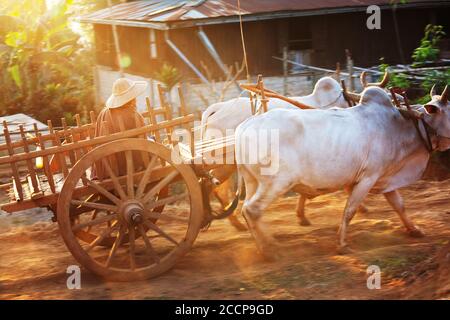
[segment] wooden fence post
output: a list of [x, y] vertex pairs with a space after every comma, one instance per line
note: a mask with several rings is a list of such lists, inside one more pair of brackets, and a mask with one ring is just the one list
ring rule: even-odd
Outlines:
[[349, 83], [350, 91], [354, 92], [355, 90], [355, 86], [353, 77], [354, 67], [354, 63], [351, 56], [351, 52], [347, 49], [344, 51], [346, 52], [347, 70], [349, 79]]
[[288, 48], [289, 47], [285, 46], [283, 48], [283, 95], [285, 95], [285, 97], [288, 93], [288, 83], [287, 79], [288, 75], [288, 61], [287, 63], [288, 57]]

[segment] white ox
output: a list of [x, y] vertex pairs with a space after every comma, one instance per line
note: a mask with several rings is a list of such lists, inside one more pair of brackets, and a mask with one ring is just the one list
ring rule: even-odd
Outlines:
[[[202, 140], [208, 140], [220, 137], [225, 137], [230, 131], [234, 132], [238, 125], [247, 119], [252, 116], [250, 99], [245, 97], [240, 97], [223, 102], [216, 103], [210, 106], [203, 112], [201, 121], [202, 135]], [[312, 93], [306, 96], [298, 96], [290, 97], [291, 99], [306, 105], [319, 109], [327, 109], [333, 107], [348, 108], [349, 104], [345, 98], [340, 84], [334, 79], [330, 77], [322, 77], [316, 84]], [[234, 165], [217, 169], [213, 171], [213, 175], [218, 177], [223, 183], [213, 191], [215, 195], [224, 207], [229, 204], [233, 194], [232, 195], [231, 181], [227, 179], [235, 170]], [[268, 110], [279, 109], [287, 109], [298, 110], [298, 107], [294, 106], [286, 101], [274, 98], [270, 98], [268, 104]], [[311, 225], [306, 217], [304, 208], [306, 199], [305, 197], [300, 196], [297, 207], [297, 215], [302, 226]], [[246, 228], [234, 216], [231, 216], [230, 221], [237, 229], [242, 230]], [[374, 85], [383, 86], [387, 84], [388, 78], [387, 72], [380, 83], [362, 83], [367, 86]], [[362, 205], [361, 210], [366, 210]]]
[[[228, 101], [215, 103], [208, 107], [202, 114], [201, 124], [202, 128], [202, 140], [208, 140], [215, 137], [218, 131], [224, 136], [227, 130], [234, 130], [245, 120], [252, 116], [252, 112], [251, 108], [250, 99], [246, 97], [239, 97]], [[320, 109], [325, 109], [333, 107], [340, 107], [344, 108], [349, 106], [342, 92], [341, 85], [334, 79], [330, 77], [324, 77], [319, 79], [310, 95], [304, 96], [295, 96], [290, 98], [305, 105]], [[274, 98], [270, 98], [268, 104], [268, 111], [276, 108], [295, 109], [299, 109], [286, 101]]]
[[[410, 184], [419, 179], [426, 167], [430, 154], [426, 144], [428, 135], [431, 143], [430, 149], [446, 150], [450, 148], [450, 109], [447, 86], [441, 96], [432, 95], [432, 100], [421, 109], [422, 120], [418, 120], [419, 134], [412, 119], [405, 119], [393, 105], [387, 93], [376, 87], [371, 87], [364, 90], [360, 103], [354, 108], [322, 110], [274, 110], [248, 119], [237, 128], [235, 149], [239, 175], [245, 183], [246, 195], [242, 210], [245, 218], [261, 252], [269, 258], [276, 254], [270, 240], [274, 240], [263, 232], [260, 218], [265, 209], [276, 199], [289, 190], [293, 190], [309, 198], [349, 187], [350, 191], [339, 230], [339, 252], [347, 252], [346, 230], [356, 210], [368, 193], [382, 193], [398, 214], [410, 235], [415, 236], [423, 236], [422, 232], [406, 216], [402, 198], [396, 189]], [[279, 132], [278, 158], [279, 168], [275, 175], [262, 175], [261, 171], [268, 161], [266, 152], [257, 153], [258, 163], [245, 163], [249, 156], [247, 137], [272, 129]]]

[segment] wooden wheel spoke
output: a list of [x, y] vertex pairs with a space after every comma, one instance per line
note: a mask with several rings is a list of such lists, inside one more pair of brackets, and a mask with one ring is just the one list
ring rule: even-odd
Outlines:
[[[173, 164], [170, 160], [171, 148], [160, 144], [137, 138], [144, 133], [144, 128], [140, 132], [130, 133], [129, 137], [108, 138], [106, 133], [90, 144], [84, 144], [79, 148], [84, 148], [88, 153], [73, 163], [57, 196], [56, 204], [59, 228], [65, 243], [76, 260], [88, 270], [111, 281], [130, 281], [146, 279], [159, 275], [173, 267], [179, 259], [189, 251], [201, 229], [204, 203], [195, 168], [186, 164]], [[154, 131], [165, 130], [167, 126], [174, 125], [166, 131], [173, 131], [176, 126], [183, 126], [185, 122], [177, 122], [159, 125]], [[94, 137], [95, 124], [87, 128], [90, 139]], [[144, 167], [134, 161], [143, 154], [147, 158], [143, 160]], [[74, 153], [70, 148], [60, 153]], [[193, 119], [190, 115], [185, 121]], [[171, 207], [164, 211], [162, 207]]]
[[102, 160], [103, 165], [105, 168], [109, 176], [113, 183], [115, 189], [123, 200], [127, 199], [127, 197], [117, 177], [114, 173], [108, 161], [104, 158]]
[[134, 227], [131, 227], [129, 230], [129, 248], [130, 262], [130, 266], [131, 270], [135, 270], [136, 266], [135, 253], [135, 231]]
[[150, 177], [152, 171], [156, 164], [158, 158], [157, 156], [153, 156], [150, 162], [145, 171], [143, 176], [140, 181], [137, 191], [136, 196], [136, 198], [141, 198], [143, 194], [144, 190], [148, 180]]
[[117, 214], [111, 214], [113, 215], [109, 215], [95, 219], [96, 220], [91, 220], [87, 222], [78, 224], [72, 227], [73, 232], [76, 232], [90, 226], [96, 225], [110, 221], [116, 218]]
[[96, 183], [84, 177], [82, 177], [83, 182], [94, 189], [100, 194], [107, 198], [111, 201], [117, 205], [118, 205], [121, 203], [120, 199], [104, 188], [99, 184]]
[[125, 231], [125, 227], [122, 227], [119, 231], [116, 239], [109, 253], [107, 260], [105, 264], [105, 267], [109, 267], [117, 251], [121, 244], [124, 237]]
[[153, 202], [146, 206], [146, 209], [150, 210], [151, 209], [159, 207], [165, 205], [171, 204], [178, 201], [182, 200], [189, 196], [189, 194], [188, 193], [184, 193], [180, 195], [176, 195], [160, 199], [156, 200], [158, 201]]
[[113, 205], [110, 205], [102, 203], [93, 202], [77, 200], [71, 200], [71, 204], [78, 206], [87, 207], [94, 209], [104, 210], [107, 211], [116, 212], [118, 209], [118, 207]]
[[144, 204], [151, 200], [151, 198], [155, 195], [163, 188], [171, 182], [179, 173], [176, 170], [170, 173], [156, 184], [142, 199], [142, 201]]
[[109, 235], [119, 227], [118, 221], [115, 221], [114, 223], [105, 230], [95, 239], [90, 243], [86, 249], [86, 252], [88, 252], [94, 248], [96, 246], [102, 241]]
[[[91, 221], [96, 219], [99, 211], [96, 209], [95, 209], [92, 214], [91, 217]], [[93, 226], [89, 226], [87, 230], [87, 232], [90, 232], [92, 227]]]
[[153, 211], [146, 210], [145, 213], [146, 218], [159, 220], [172, 221], [177, 221], [185, 223], [189, 223], [189, 218], [175, 216], [173, 215], [164, 214], [156, 212], [151, 212]]
[[126, 161], [126, 165], [127, 171], [126, 169], [127, 175], [127, 189], [128, 197], [132, 199], [133, 197], [134, 199], [134, 179], [133, 177], [134, 173], [134, 169], [133, 156], [132, 151], [126, 151], [125, 153]]
[[138, 230], [142, 237], [146, 247], [146, 250], [150, 255], [156, 262], [157, 263], [159, 263], [160, 260], [152, 245], [151, 244], [149, 239], [142, 225], [138, 225]]
[[169, 235], [155, 224], [147, 220], [147, 221], [144, 222], [146, 226], [159, 234], [163, 237], [177, 246], [179, 246], [179, 244], [174, 238]]

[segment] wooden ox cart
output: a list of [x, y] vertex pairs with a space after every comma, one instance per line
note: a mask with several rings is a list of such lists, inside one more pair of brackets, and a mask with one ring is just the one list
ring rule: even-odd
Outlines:
[[[196, 162], [193, 153], [183, 156], [189, 160], [179, 164], [173, 161], [172, 153], [178, 144], [172, 140], [172, 132], [178, 128], [188, 128], [192, 142], [182, 148], [193, 151], [194, 140], [192, 126], [195, 116], [186, 113], [183, 97], [179, 91], [181, 104], [179, 117], [172, 118], [172, 111], [160, 89], [161, 107], [153, 110], [147, 98], [148, 110], [142, 114], [150, 123], [143, 127], [98, 137], [94, 137], [96, 123], [93, 112], [89, 124], [82, 124], [78, 115], [76, 116], [77, 126], [69, 128], [63, 120], [61, 129], [56, 129], [48, 121], [49, 133], [34, 132], [31, 136], [20, 126], [21, 139], [12, 142], [8, 124], [4, 123], [5, 144], [0, 145], [0, 151], [8, 154], [0, 158], [0, 165], [8, 165], [12, 172], [12, 182], [6, 187], [10, 202], [1, 206], [4, 211], [12, 213], [37, 207], [45, 207], [54, 212], [54, 220], [58, 223], [61, 235], [68, 249], [79, 263], [92, 272], [108, 279], [120, 281], [144, 279], [156, 276], [168, 270], [190, 249], [200, 230], [214, 218], [224, 218], [226, 214], [215, 216], [211, 214], [206, 186], [210, 180], [205, 173], [213, 167]], [[106, 178], [99, 179], [93, 172], [99, 162], [107, 173]], [[137, 157], [143, 165], [135, 167]], [[119, 157], [125, 165], [119, 167]], [[36, 165], [36, 161], [42, 162], [42, 168]], [[22, 173], [25, 167], [26, 175]]]

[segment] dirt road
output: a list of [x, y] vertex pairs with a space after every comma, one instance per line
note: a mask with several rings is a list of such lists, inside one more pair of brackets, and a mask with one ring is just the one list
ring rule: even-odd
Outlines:
[[[70, 290], [66, 289], [66, 268], [76, 263], [65, 247], [55, 224], [48, 222], [50, 215], [45, 212], [0, 217], [0, 299], [335, 299], [450, 298], [450, 254], [449, 250], [450, 228], [450, 180], [440, 182], [421, 181], [401, 191], [404, 196], [408, 212], [415, 222], [427, 235], [423, 238], [411, 238], [406, 235], [398, 217], [381, 195], [370, 195], [366, 202], [370, 212], [356, 215], [349, 229], [349, 242], [355, 253], [339, 256], [336, 251], [336, 234], [344, 205], [345, 195], [340, 192], [315, 199], [307, 205], [307, 213], [312, 225], [308, 227], [299, 226], [295, 214], [296, 197], [285, 197], [272, 205], [265, 218], [280, 246], [281, 258], [275, 262], [265, 262], [257, 252], [249, 232], [237, 232], [225, 221], [214, 222], [208, 231], [200, 234], [192, 251], [179, 262], [173, 270], [155, 279], [132, 283], [116, 283], [104, 282], [86, 271], [82, 270], [82, 290]], [[382, 269], [381, 290], [368, 290], [366, 284], [366, 270], [369, 265], [377, 265]]]

